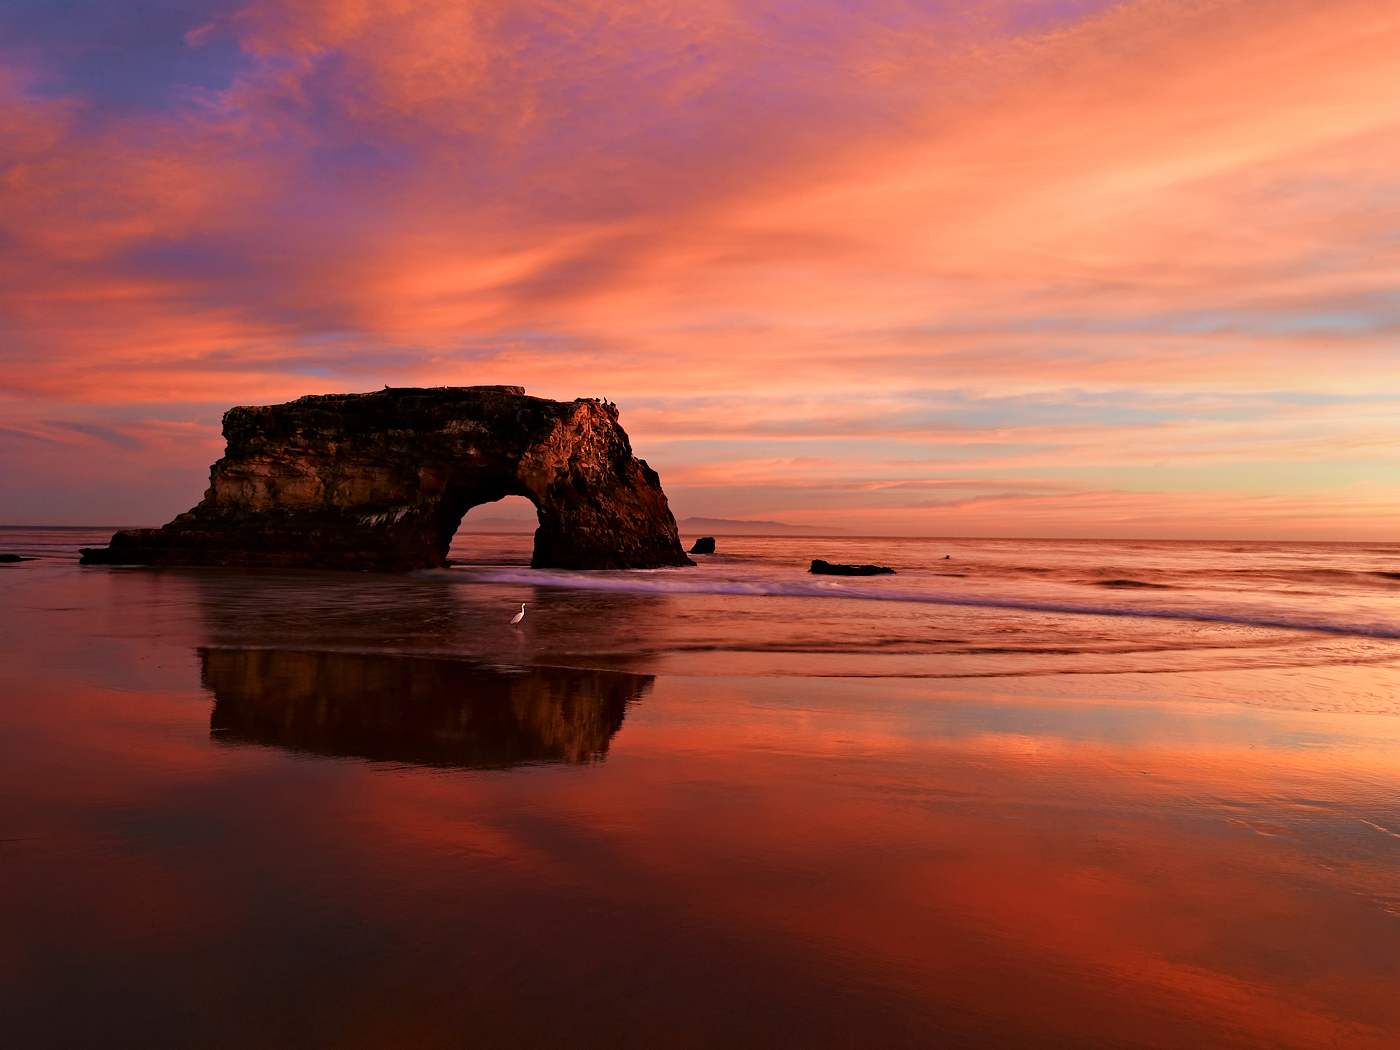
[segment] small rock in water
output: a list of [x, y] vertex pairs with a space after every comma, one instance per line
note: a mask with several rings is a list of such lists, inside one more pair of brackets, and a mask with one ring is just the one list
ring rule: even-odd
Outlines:
[[1127, 579], [1110, 580], [1098, 581], [1098, 585], [1108, 587], [1135, 588], [1146, 588], [1169, 589], [1169, 585], [1152, 583]]
[[716, 549], [715, 539], [712, 537], [703, 537], [697, 539], [689, 552], [692, 554], [714, 554]]
[[815, 574], [850, 576], [869, 576], [887, 574], [896, 574], [892, 568], [868, 564], [860, 565], [829, 563], [820, 559], [813, 559], [809, 572]]
[[12, 563], [24, 561], [36, 560], [32, 558], [10, 553], [4, 553], [0, 555], [0, 563]]

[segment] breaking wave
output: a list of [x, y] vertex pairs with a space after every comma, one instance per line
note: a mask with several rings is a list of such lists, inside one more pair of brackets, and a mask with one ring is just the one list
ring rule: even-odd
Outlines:
[[825, 580], [684, 580], [667, 574], [644, 571], [624, 574], [580, 573], [553, 570], [499, 569], [485, 570], [461, 568], [449, 571], [454, 581], [535, 586], [615, 592], [835, 599], [1003, 609], [1074, 615], [1129, 617], [1216, 623], [1400, 640], [1400, 624], [1347, 622], [1270, 612], [1186, 607], [1087, 603], [997, 595], [852, 586]]

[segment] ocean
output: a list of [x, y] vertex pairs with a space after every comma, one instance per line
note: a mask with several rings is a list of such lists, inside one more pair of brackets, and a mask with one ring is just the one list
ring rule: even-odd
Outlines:
[[[0, 550], [33, 559], [0, 566], [0, 627], [7, 644], [0, 716], [0, 1029], [14, 1047], [1400, 1047], [1400, 544], [1244, 543], [724, 536], [694, 568], [584, 573], [529, 569], [529, 534], [458, 534], [450, 570], [405, 574], [78, 567], [76, 549], [104, 543], [111, 530], [1, 528]], [[895, 575], [851, 578], [809, 575], [810, 559], [888, 565]]]

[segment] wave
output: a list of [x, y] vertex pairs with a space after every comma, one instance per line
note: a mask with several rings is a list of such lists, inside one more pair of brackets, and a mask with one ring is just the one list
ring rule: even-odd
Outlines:
[[493, 570], [449, 569], [453, 581], [468, 575], [471, 582], [633, 593], [720, 595], [838, 599], [1004, 609], [1062, 614], [1143, 618], [1231, 624], [1400, 640], [1400, 625], [1384, 623], [1351, 623], [1274, 613], [1200, 608], [1084, 603], [992, 595], [849, 586], [834, 581], [774, 580], [755, 582], [732, 580], [685, 580], [645, 570], [625, 575], [607, 575], [549, 570]]

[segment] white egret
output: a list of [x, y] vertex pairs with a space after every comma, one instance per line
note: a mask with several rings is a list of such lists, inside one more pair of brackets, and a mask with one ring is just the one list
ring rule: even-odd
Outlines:
[[510, 621], [511, 625], [519, 624], [523, 618], [525, 613], [525, 604], [522, 602], [520, 612], [515, 615]]

